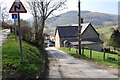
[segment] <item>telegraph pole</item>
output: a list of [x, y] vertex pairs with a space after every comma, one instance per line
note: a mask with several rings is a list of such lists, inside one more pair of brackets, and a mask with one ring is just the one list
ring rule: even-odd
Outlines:
[[78, 52], [81, 56], [81, 11], [80, 4], [80, 0], [79, 0], [78, 5]]

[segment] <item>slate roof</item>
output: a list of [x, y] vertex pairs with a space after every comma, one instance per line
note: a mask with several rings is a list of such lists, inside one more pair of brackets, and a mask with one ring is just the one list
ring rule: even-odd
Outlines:
[[[86, 41], [82, 41], [81, 44], [84, 45], [91, 44], [95, 44], [97, 42]], [[78, 45], [78, 41], [76, 42], [70, 42], [72, 45], [77, 46]]]
[[97, 38], [91, 38], [87, 39], [81, 39], [81, 41], [85, 41], [96, 42], [103, 42], [101, 39]]
[[[104, 42], [98, 38], [92, 38], [90, 39], [81, 39], [81, 44], [85, 45], [89, 44], [102, 43]], [[78, 45], [78, 38], [71, 38], [69, 39], [64, 39], [66, 40], [72, 44], [73, 45]], [[64, 41], [65, 40], [61, 41], [64, 42]]]
[[[81, 30], [81, 34], [85, 31], [89, 24], [92, 24], [90, 23], [83, 23], [82, 25], [81, 23], [82, 29]], [[78, 24], [73, 24], [70, 26], [78, 26]]]
[[[74, 37], [78, 36], [78, 25], [76, 24], [72, 24], [74, 25], [66, 26], [58, 26], [56, 30], [58, 30], [60, 38], [62, 38], [65, 37], [63, 38], [68, 37]], [[81, 34], [85, 33], [84, 32], [91, 23], [84, 23], [80, 25], [82, 26], [81, 30]], [[96, 31], [94, 28], [93, 29]]]
[[77, 26], [61, 26], [63, 27], [59, 26], [57, 27], [59, 34], [60, 38], [65, 37], [74, 37], [78, 35], [77, 29], [78, 31]]
[[[92, 42], [102, 42], [100, 43], [104, 42], [100, 39], [98, 38], [89, 38], [87, 39], [81, 39], [82, 42], [87, 42], [85, 41]], [[69, 42], [78, 42], [78, 38], [71, 38], [66, 40]]]

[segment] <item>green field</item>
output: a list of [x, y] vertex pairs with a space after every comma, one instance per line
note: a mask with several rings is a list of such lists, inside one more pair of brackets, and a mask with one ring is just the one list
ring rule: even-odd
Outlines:
[[[62, 50], [71, 55], [75, 56], [89, 60], [91, 60], [99, 63], [102, 64], [109, 66], [112, 66], [118, 68], [118, 55], [114, 54], [112, 54], [106, 53], [105, 56], [105, 60], [104, 62], [103, 57], [104, 53], [103, 52], [93, 51], [92, 52], [92, 59], [90, 56], [90, 50], [86, 49], [84, 51], [84, 55], [80, 55], [76, 53], [76, 49], [73, 48], [72, 47], [70, 52], [68, 48], [60, 48], [60, 50]], [[82, 51], [82, 50], [81, 49], [81, 51]], [[119, 66], [120, 68], [120, 65]]]
[[[7, 42], [3, 45], [2, 52], [2, 57], [3, 71], [3, 75], [7, 77], [14, 77], [18, 76], [27, 77], [35, 77], [37, 73], [41, 71], [44, 65], [44, 61], [43, 52], [41, 52], [35, 47], [23, 41], [23, 48], [22, 46], [23, 52], [24, 61], [21, 65], [21, 60], [19, 50], [19, 42], [16, 42], [14, 38], [16, 37], [12, 34], [11, 33], [8, 37], [8, 38]], [[15, 73], [13, 74], [11, 76], [11, 73]]]
[[112, 28], [117, 29], [117, 26], [111, 26], [107, 27], [103, 27], [98, 29], [97, 30], [99, 34], [103, 34], [107, 39], [109, 39], [112, 33], [112, 29], [111, 31]]

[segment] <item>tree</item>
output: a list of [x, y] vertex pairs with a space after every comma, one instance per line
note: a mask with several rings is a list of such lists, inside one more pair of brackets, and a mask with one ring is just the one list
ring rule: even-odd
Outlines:
[[[119, 10], [118, 21], [118, 28], [120, 31], [120, 12]], [[119, 4], [120, 6], [120, 1]], [[119, 9], [120, 11], [120, 8]]]
[[114, 30], [114, 28], [112, 26], [110, 29], [110, 32], [113, 32]]
[[29, 23], [26, 21], [22, 19], [19, 21], [21, 22], [22, 30], [22, 39], [27, 41], [30, 42], [33, 36], [32, 32], [32, 28], [31, 28]]
[[[6, 26], [5, 25], [5, 19], [6, 21], [9, 17], [9, 13], [7, 11], [7, 6], [2, 2], [0, 5], [0, 11], [1, 15], [0, 13], [2, 20], [2, 27]], [[5, 6], [2, 6], [3, 5]]]
[[120, 48], [120, 33], [118, 29], [116, 30], [114, 30], [110, 38], [109, 44], [111, 45], [109, 46], [112, 46], [116, 48]]
[[[30, 42], [30, 40], [31, 40], [33, 36], [32, 32], [32, 28], [31, 28], [29, 23], [26, 21], [22, 19], [20, 19], [22, 30], [22, 39], [27, 41]], [[17, 35], [19, 35], [19, 31], [18, 33], [19, 30], [17, 26]], [[16, 25], [18, 25], [18, 21], [16, 21]]]
[[45, 22], [49, 16], [53, 14], [53, 12], [57, 10], [61, 10], [65, 8], [65, 6], [64, 8], [66, 0], [33, 0], [33, 2], [27, 2], [28, 4], [28, 8], [31, 14], [33, 15], [34, 19], [35, 34], [35, 42], [40, 45], [41, 45], [42, 48], [43, 44], [44, 38], [43, 35], [43, 31], [45, 26]]
[[120, 32], [120, 24], [118, 24], [118, 29]]

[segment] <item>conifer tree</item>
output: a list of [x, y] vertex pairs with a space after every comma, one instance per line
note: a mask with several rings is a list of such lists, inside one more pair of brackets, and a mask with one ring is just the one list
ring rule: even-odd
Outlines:
[[116, 48], [120, 48], [120, 33], [118, 29], [116, 30], [114, 30], [110, 38], [109, 44], [111, 45], [109, 46], [112, 46]]

